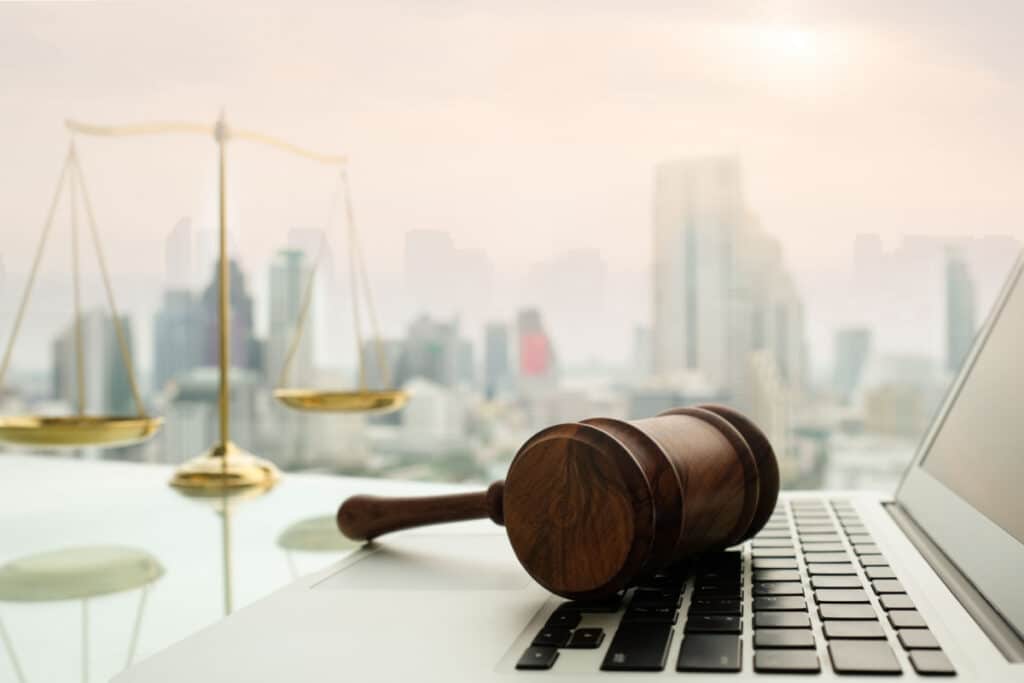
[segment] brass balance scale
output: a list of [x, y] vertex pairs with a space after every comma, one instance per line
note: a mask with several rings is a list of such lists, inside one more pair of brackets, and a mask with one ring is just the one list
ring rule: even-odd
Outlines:
[[[0, 381], [2, 385], [64, 186], [70, 176], [72, 267], [75, 320], [74, 332], [76, 364], [77, 414], [70, 416], [0, 416], [0, 441], [40, 448], [112, 447], [139, 443], [152, 437], [162, 425], [162, 418], [148, 416], [137, 388], [131, 357], [117, 311], [92, 206], [73, 139], [38, 244], [29, 277], [0, 366]], [[372, 389], [367, 386], [359, 301], [362, 292], [375, 341], [375, 353], [384, 387], [390, 384], [387, 362], [380, 339], [366, 268], [355, 224], [344, 157], [321, 154], [255, 131], [229, 128], [222, 114], [214, 125], [174, 122], [117, 126], [101, 126], [66, 121], [71, 134], [114, 137], [178, 133], [212, 135], [219, 150], [219, 308], [219, 439], [209, 450], [179, 467], [170, 483], [181, 490], [199, 494], [246, 488], [270, 489], [281, 476], [275, 465], [242, 449], [230, 440], [229, 398], [230, 394], [230, 309], [226, 221], [226, 149], [228, 140], [246, 140], [274, 147], [285, 152], [340, 169], [339, 186], [345, 205], [352, 294], [353, 325], [358, 355], [358, 388], [331, 390], [287, 387], [289, 372], [301, 338], [312, 297], [317, 262], [312, 267], [274, 398], [292, 409], [311, 412], [342, 413], [388, 412], [402, 408], [408, 395], [399, 389]], [[135, 416], [87, 414], [79, 289], [78, 244], [78, 192], [82, 196], [114, 326], [137, 412]]]

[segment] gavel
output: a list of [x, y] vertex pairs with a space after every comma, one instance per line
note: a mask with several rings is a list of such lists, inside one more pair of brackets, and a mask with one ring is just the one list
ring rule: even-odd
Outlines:
[[778, 464], [768, 439], [752, 421], [733, 409], [715, 405], [672, 409], [655, 417], [630, 421], [600, 417], [548, 427], [531, 437], [514, 456], [506, 478], [477, 493], [408, 498], [387, 498], [359, 495], [346, 499], [337, 512], [338, 529], [351, 540], [371, 540], [389, 532], [436, 523], [487, 518], [504, 527], [516, 557], [532, 578], [553, 593], [575, 600], [604, 599], [658, 572], [698, 554], [730, 547], [758, 533], [773, 512], [779, 489]]

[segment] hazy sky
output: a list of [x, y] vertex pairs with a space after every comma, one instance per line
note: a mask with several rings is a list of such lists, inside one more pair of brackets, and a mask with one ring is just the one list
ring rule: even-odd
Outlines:
[[[600, 248], [611, 270], [640, 271], [650, 262], [652, 165], [668, 157], [733, 153], [742, 159], [749, 203], [768, 231], [782, 238], [788, 261], [799, 271], [824, 270], [848, 263], [850, 241], [857, 232], [962, 234], [975, 232], [1021, 234], [1024, 97], [1019, 27], [1024, 24], [1024, 4], [1017, 2], [818, 2], [612, 3], [348, 3], [227, 6], [99, 3], [0, 5], [0, 253], [10, 277], [24, 271], [70, 137], [61, 125], [65, 117], [103, 123], [173, 119], [211, 121], [224, 106], [230, 121], [328, 152], [347, 153], [371, 270], [382, 274], [400, 271], [402, 235], [413, 228], [447, 229], [461, 247], [485, 249], [500, 272], [520, 273], [552, 252], [579, 246]], [[215, 149], [208, 140], [174, 137], [130, 140], [81, 139], [79, 144], [115, 272], [161, 273], [164, 235], [184, 214], [211, 225], [215, 215]], [[324, 168], [240, 141], [231, 148], [231, 214], [245, 259], [260, 269], [291, 227], [323, 224], [333, 179]], [[59, 242], [46, 267], [60, 271], [68, 262]], [[650, 302], [636, 302], [645, 318]]]

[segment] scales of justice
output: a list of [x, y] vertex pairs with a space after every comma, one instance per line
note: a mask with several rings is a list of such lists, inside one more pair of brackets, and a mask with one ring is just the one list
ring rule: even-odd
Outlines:
[[[240, 489], [270, 489], [281, 475], [271, 462], [244, 451], [230, 439], [230, 308], [227, 242], [227, 142], [237, 140], [253, 142], [338, 169], [338, 190], [345, 207], [353, 324], [358, 360], [358, 386], [354, 389], [328, 390], [287, 386], [291, 365], [297, 351], [312, 299], [319, 254], [310, 269], [300, 308], [274, 396], [280, 403], [299, 411], [330, 413], [388, 412], [402, 408], [408, 397], [404, 391], [392, 388], [371, 389], [367, 385], [359, 294], [365, 297], [366, 313], [371, 329], [379, 375], [385, 387], [390, 387], [390, 375], [378, 328], [369, 280], [354, 218], [345, 157], [321, 154], [259, 132], [229, 127], [223, 115], [213, 124], [176, 122], [105, 126], [66, 121], [73, 136], [43, 228], [0, 366], [0, 382], [2, 386], [62, 194], [67, 187], [70, 208], [75, 369], [77, 396], [76, 414], [68, 416], [0, 416], [0, 441], [38, 448], [114, 447], [139, 443], [152, 437], [161, 427], [163, 418], [148, 415], [138, 389], [128, 342], [119, 318], [93, 207], [74, 140], [75, 135], [116, 137], [167, 134], [211, 135], [218, 147], [219, 247], [218, 267], [219, 377], [218, 405], [219, 439], [207, 451], [180, 466], [169, 483], [177, 488], [200, 495]], [[87, 413], [79, 277], [79, 203], [84, 204], [84, 212], [134, 404], [136, 415], [96, 415]], [[321, 239], [320, 254], [326, 243], [326, 229]], [[327, 228], [332, 226], [334, 199]]]

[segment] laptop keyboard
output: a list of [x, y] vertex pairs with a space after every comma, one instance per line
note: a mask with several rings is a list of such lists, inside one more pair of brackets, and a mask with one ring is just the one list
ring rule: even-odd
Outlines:
[[[955, 670], [848, 500], [796, 499], [780, 505], [765, 527], [749, 544], [750, 572], [745, 571], [744, 552], [732, 550], [702, 556], [689, 565], [662, 572], [612, 600], [599, 603], [567, 602], [558, 607], [515, 665], [520, 670], [558, 670], [559, 654], [568, 649], [595, 649], [594, 667], [606, 672], [627, 671], [739, 672], [744, 668], [743, 647], [752, 647], [754, 672], [816, 675], [829, 667], [837, 674], [902, 674], [904, 666], [896, 653], [905, 650], [910, 667], [921, 675], [955, 675]], [[613, 628], [599, 616], [616, 616]], [[881, 625], [888, 621], [895, 639]]]

